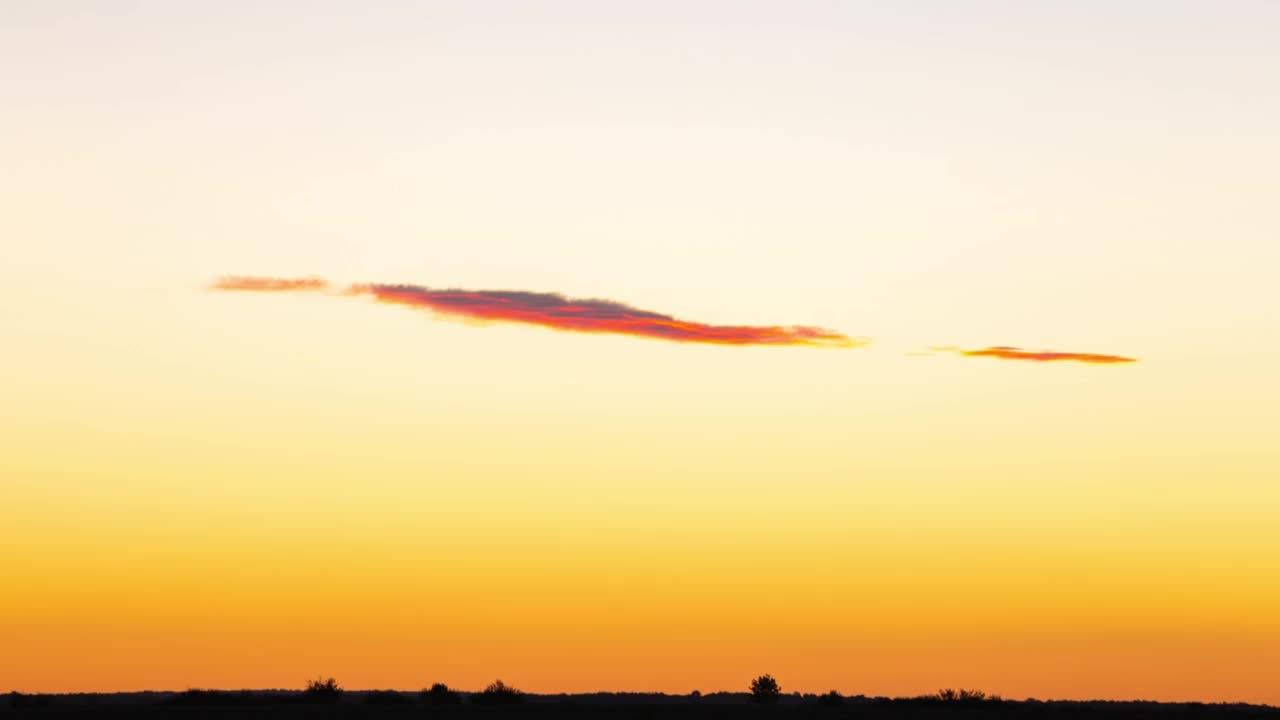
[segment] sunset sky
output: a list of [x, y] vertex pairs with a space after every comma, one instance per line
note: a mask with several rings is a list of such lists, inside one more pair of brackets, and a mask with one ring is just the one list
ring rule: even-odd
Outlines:
[[527, 691], [740, 689], [766, 671], [790, 691], [904, 695], [963, 685], [1014, 697], [1280, 701], [1280, 2], [1067, 2], [82, 2], [7, 2], [0, 21], [0, 692], [296, 687], [323, 673], [352, 688], [480, 687], [497, 677]]

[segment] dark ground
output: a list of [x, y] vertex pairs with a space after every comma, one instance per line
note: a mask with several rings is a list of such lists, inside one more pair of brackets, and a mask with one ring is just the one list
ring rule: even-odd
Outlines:
[[1223, 718], [1280, 720], [1280, 708], [1259, 705], [1090, 701], [951, 701], [852, 697], [840, 699], [787, 695], [770, 704], [753, 703], [743, 694], [718, 693], [700, 697], [641, 694], [606, 694], [551, 696], [524, 695], [519, 703], [478, 705], [473, 698], [462, 698], [455, 704], [432, 704], [415, 693], [384, 692], [347, 692], [335, 703], [308, 703], [296, 692], [137, 693], [92, 695], [0, 695], [0, 718], [115, 720], [120, 717], [146, 720], [206, 720], [238, 718], [271, 718], [275, 720], [346, 718], [397, 720], [403, 718], [506, 718], [513, 720], [548, 718], [639, 720], [797, 718], [855, 718], [859, 720], [911, 720], [917, 718], [958, 720], [983, 718], [1070, 720], [1081, 717], [1091, 720], [1187, 720]]

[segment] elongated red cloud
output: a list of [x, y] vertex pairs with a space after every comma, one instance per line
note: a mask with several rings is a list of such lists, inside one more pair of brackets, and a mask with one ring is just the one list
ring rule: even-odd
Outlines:
[[[361, 284], [351, 286], [340, 294], [348, 296], [370, 296], [379, 302], [429, 310], [444, 316], [486, 322], [504, 322], [526, 324], [573, 332], [618, 334], [680, 342], [728, 345], [796, 345], [826, 347], [852, 347], [863, 345], [866, 341], [821, 328], [806, 326], [715, 325], [690, 321], [608, 300], [569, 298], [556, 293], [498, 290], [436, 289], [413, 285]], [[328, 285], [318, 278], [299, 280], [244, 277], [223, 278], [212, 286], [215, 290], [298, 291], [325, 289]]]
[[1094, 364], [1118, 364], [1136, 362], [1136, 358], [1103, 354], [1048, 351], [1031, 352], [1008, 346], [994, 346], [977, 350], [965, 350], [957, 348], [933, 348], [936, 350], [954, 352], [967, 357], [989, 357], [1001, 359], [1035, 362], [1076, 362]]
[[324, 279], [315, 277], [288, 279], [242, 276], [223, 276], [215, 281], [212, 285], [212, 289], [234, 291], [286, 292], [295, 291], [317, 291], [329, 289], [329, 283]]

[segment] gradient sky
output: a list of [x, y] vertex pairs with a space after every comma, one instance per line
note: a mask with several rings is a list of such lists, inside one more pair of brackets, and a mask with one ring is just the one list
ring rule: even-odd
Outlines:
[[[1280, 210], [1280, 3], [1244, 2], [543, 2], [15, 2], [0, 12], [0, 691], [296, 686], [323, 672], [351, 687], [481, 686], [496, 677], [532, 691], [743, 689], [751, 676], [770, 671], [789, 690], [901, 695], [963, 685], [1011, 696], [1280, 701], [1280, 378]], [[814, 326], [872, 341], [860, 348], [730, 347], [434, 319], [427, 313], [319, 293], [212, 293], [209, 283], [226, 274], [546, 293], [614, 301], [711, 325]], [[935, 350], [1005, 347], [1139, 357], [1127, 364], [1033, 363]]]

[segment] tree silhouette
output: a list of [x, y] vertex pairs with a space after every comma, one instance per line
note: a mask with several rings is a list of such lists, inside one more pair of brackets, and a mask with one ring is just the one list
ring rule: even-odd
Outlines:
[[336, 703], [342, 696], [343, 690], [333, 677], [325, 679], [317, 679], [309, 682], [302, 695], [304, 701], [316, 703]]
[[522, 702], [524, 698], [522, 692], [499, 679], [492, 683], [479, 693], [471, 697], [472, 703], [487, 704], [510, 704]]
[[750, 688], [752, 700], [759, 702], [769, 702], [776, 701], [780, 696], [782, 691], [781, 687], [775, 678], [768, 674], [764, 674], [751, 681]]
[[430, 688], [422, 691], [421, 697], [426, 703], [439, 705], [446, 704], [456, 704], [460, 702], [461, 698], [459, 694], [451, 689], [445, 683], [434, 683]]

